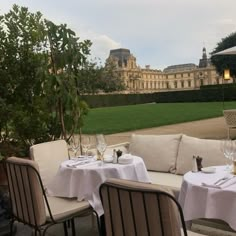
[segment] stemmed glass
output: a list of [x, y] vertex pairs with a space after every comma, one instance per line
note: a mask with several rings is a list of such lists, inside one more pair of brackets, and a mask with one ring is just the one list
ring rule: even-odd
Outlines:
[[85, 156], [86, 159], [88, 156], [88, 151], [90, 147], [91, 143], [90, 141], [91, 141], [89, 136], [82, 136], [81, 139], [81, 144], [82, 150]]
[[222, 140], [221, 143], [221, 151], [223, 152], [224, 156], [226, 159], [226, 170], [229, 171], [231, 170], [231, 167], [230, 166], [232, 162], [235, 151], [235, 145], [234, 141], [230, 140]]
[[80, 146], [80, 142], [79, 137], [78, 135], [75, 135], [71, 136], [71, 137], [69, 141], [70, 148], [68, 149], [71, 150], [72, 150], [74, 155], [74, 159], [75, 158], [77, 157], [77, 153], [78, 153]]
[[98, 155], [98, 159], [102, 159], [101, 160], [103, 164], [104, 157], [104, 153], [107, 147], [107, 146], [104, 135], [102, 134], [97, 134], [96, 137], [97, 147]]

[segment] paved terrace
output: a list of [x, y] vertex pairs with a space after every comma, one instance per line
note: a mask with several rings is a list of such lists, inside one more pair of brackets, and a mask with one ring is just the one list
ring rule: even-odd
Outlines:
[[[220, 118], [216, 118], [184, 123], [153, 128], [132, 131], [119, 133], [106, 136], [106, 140], [109, 145], [124, 142], [129, 142], [131, 137], [132, 133], [141, 134], [167, 134], [182, 133], [190, 136], [202, 138], [215, 139], [222, 139], [227, 138], [227, 131], [225, 122], [223, 117], [218, 117]], [[207, 227], [210, 225], [205, 225], [201, 223], [193, 224], [192, 229], [199, 231], [207, 235], [216, 236], [236, 236], [236, 233], [231, 231], [226, 225], [224, 229], [220, 226], [221, 229], [217, 229], [218, 225], [216, 221], [216, 224], [210, 224], [215, 228]], [[96, 227], [92, 227], [90, 217], [76, 219], [76, 228], [77, 235], [86, 236], [98, 236], [98, 233]], [[31, 235], [31, 230], [23, 225], [18, 225], [17, 229], [16, 236], [24, 236]], [[61, 225], [51, 228], [46, 235], [51, 236], [49, 235], [62, 236], [63, 234], [63, 229]], [[236, 130], [234, 134], [232, 131], [232, 136], [235, 135], [236, 137]], [[71, 235], [71, 232], [68, 233]]]
[[[190, 122], [176, 124], [158, 127], [151, 128], [132, 131], [128, 132], [124, 132], [110, 135], [106, 135], [106, 139], [109, 145], [110, 144], [114, 144], [124, 142], [129, 142], [131, 137], [132, 133], [139, 134], [154, 134], [158, 135], [163, 134], [171, 134], [182, 133], [191, 136], [200, 138], [215, 139], [222, 139], [227, 138], [227, 130], [226, 125], [224, 119], [224, 117], [217, 117], [219, 118], [208, 119]], [[236, 135], [236, 131], [231, 132], [232, 136]]]

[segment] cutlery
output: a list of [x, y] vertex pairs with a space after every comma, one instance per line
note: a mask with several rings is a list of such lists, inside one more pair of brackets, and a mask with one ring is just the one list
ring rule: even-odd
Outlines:
[[225, 176], [219, 179], [215, 182], [212, 184], [216, 185], [220, 183], [222, 181], [227, 180], [231, 177], [228, 175]]
[[225, 179], [221, 181], [217, 184], [215, 185], [219, 186], [227, 182], [235, 177], [236, 176], [230, 176], [232, 177], [225, 178]]

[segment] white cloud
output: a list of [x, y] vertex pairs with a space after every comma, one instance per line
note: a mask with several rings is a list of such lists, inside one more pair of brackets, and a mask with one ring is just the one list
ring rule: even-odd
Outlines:
[[92, 40], [93, 44], [91, 48], [92, 55], [99, 58], [103, 61], [108, 58], [109, 54], [109, 51], [112, 49], [120, 48], [121, 46], [121, 44], [113, 40], [106, 35], [96, 35]]

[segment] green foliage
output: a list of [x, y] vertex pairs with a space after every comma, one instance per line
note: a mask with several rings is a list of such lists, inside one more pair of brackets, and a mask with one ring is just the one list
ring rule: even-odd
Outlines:
[[[11, 139], [15, 139], [22, 142], [26, 145], [30, 145], [33, 142], [38, 142], [42, 132], [46, 130], [44, 127], [48, 120], [47, 116], [40, 114], [44, 108], [44, 104], [41, 101], [42, 91], [41, 86], [45, 79], [45, 74], [47, 63], [47, 59], [45, 53], [42, 49], [45, 39], [44, 23], [43, 22], [41, 13], [38, 12], [34, 14], [29, 12], [27, 8], [19, 8], [18, 6], [14, 5], [11, 11], [3, 16], [1, 16], [0, 29], [0, 53], [1, 57], [0, 72], [0, 81], [1, 85], [0, 90], [0, 110], [1, 114], [5, 114], [0, 120], [1, 140]], [[44, 133], [44, 135], [49, 136], [48, 132]]]
[[142, 104], [147, 103], [156, 102], [157, 98], [157, 94], [155, 93], [149, 93], [147, 94], [112, 94], [92, 95], [84, 95], [82, 96], [84, 100], [88, 103], [91, 108], [103, 107], [120, 106], [138, 104]]
[[86, 57], [90, 54], [89, 48], [92, 44], [88, 39], [80, 43], [72, 30], [68, 29], [66, 25], [60, 25], [58, 26], [49, 21], [45, 21], [47, 29], [47, 34], [50, 50], [50, 58], [47, 91], [53, 98], [56, 110], [55, 111], [60, 121], [62, 135], [65, 140], [68, 136], [67, 132], [69, 132], [69, 138], [75, 130], [83, 124], [82, 120], [83, 116], [87, 114], [88, 110], [88, 107], [84, 105], [79, 96], [78, 75], [81, 69], [86, 62]]
[[115, 68], [114, 64], [110, 63], [107, 63], [104, 67], [95, 62], [87, 62], [85, 65], [79, 72], [78, 86], [80, 89], [80, 94], [95, 94], [101, 92], [109, 93], [111, 92], [124, 90], [124, 86], [123, 82], [118, 75]]
[[121, 89], [121, 83], [114, 74], [112, 69], [104, 68], [94, 63], [87, 62], [87, 58], [90, 53], [91, 40], [80, 41], [75, 32], [68, 28], [66, 24], [57, 25], [43, 18], [41, 12], [30, 13], [26, 7], [20, 7], [15, 4], [8, 14], [0, 15], [0, 113], [5, 115], [0, 115], [0, 151], [2, 155], [6, 155], [15, 154], [20, 156], [28, 155], [28, 150], [30, 145], [37, 143], [56, 139], [60, 137], [67, 139], [77, 130], [81, 131], [81, 128], [84, 124], [84, 116], [88, 114], [88, 105], [81, 98], [81, 94], [95, 93], [99, 91], [109, 92]]
[[[0, 16], [0, 74], [0, 113], [5, 115], [0, 116], [0, 152], [4, 155], [14, 154], [21, 156], [28, 155], [28, 149], [30, 145], [37, 143], [56, 139], [62, 135], [66, 140], [67, 136], [67, 131], [71, 134], [79, 127], [83, 125], [83, 116], [87, 114], [88, 110], [88, 106], [80, 99], [77, 83], [79, 70], [85, 64], [91, 42], [87, 40], [80, 42], [73, 31], [69, 30], [66, 25], [56, 25], [49, 21], [43, 19], [40, 12], [30, 13], [27, 8], [14, 5], [11, 11], [4, 15]], [[15, 145], [17, 149], [11, 148]]]
[[[230, 69], [230, 72], [231, 76], [235, 78], [236, 76], [236, 55], [215, 55], [217, 56], [212, 56], [211, 60], [213, 65], [216, 67], [217, 72], [221, 75], [223, 75], [224, 69]], [[211, 54], [227, 49], [231, 47], [236, 46], [236, 32], [234, 32], [229, 35], [221, 40]]]

